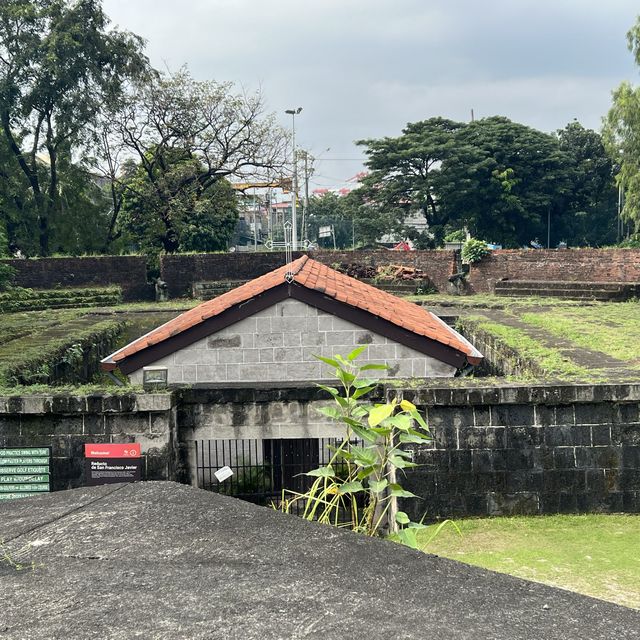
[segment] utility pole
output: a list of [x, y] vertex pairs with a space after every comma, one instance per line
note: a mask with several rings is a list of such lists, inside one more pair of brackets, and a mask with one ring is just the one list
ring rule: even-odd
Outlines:
[[306, 229], [308, 218], [309, 194], [309, 180], [310, 176], [309, 163], [309, 155], [307, 151], [301, 151], [304, 156], [304, 190], [303, 211], [301, 228], [302, 226], [301, 240], [307, 240], [307, 229]]
[[292, 247], [293, 251], [297, 251], [298, 247], [297, 220], [297, 194], [298, 190], [297, 169], [297, 158], [295, 140], [295, 116], [300, 114], [302, 110], [302, 106], [295, 109], [291, 109], [285, 110], [285, 113], [292, 116], [292, 149], [293, 171], [292, 217]]

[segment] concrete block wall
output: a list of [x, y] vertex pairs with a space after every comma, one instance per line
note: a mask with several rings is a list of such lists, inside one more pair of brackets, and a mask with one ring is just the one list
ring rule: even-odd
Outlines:
[[0, 397], [0, 447], [27, 447], [52, 446], [52, 490], [62, 490], [84, 486], [84, 443], [140, 443], [143, 457], [143, 480], [168, 480], [177, 478], [175, 440], [175, 410], [172, 396], [168, 394], [125, 394], [127, 395], [81, 396], [58, 395], [53, 396]]
[[[167, 367], [170, 384], [176, 385], [233, 382], [294, 382], [327, 379], [330, 375], [328, 367], [314, 358], [314, 354], [325, 356], [346, 355], [358, 345], [367, 345], [367, 349], [358, 360], [362, 363], [372, 362], [386, 364], [390, 367], [387, 376], [395, 378], [451, 377], [455, 372], [455, 368], [351, 323], [318, 310], [300, 301], [288, 299], [153, 363], [153, 366]], [[142, 369], [129, 375], [134, 384], [142, 384]]]

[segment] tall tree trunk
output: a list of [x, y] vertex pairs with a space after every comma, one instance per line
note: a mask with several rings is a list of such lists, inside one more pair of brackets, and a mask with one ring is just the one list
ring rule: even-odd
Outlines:
[[177, 231], [174, 228], [171, 220], [166, 213], [162, 217], [165, 228], [165, 232], [162, 238], [162, 241], [164, 249], [167, 253], [173, 253], [177, 252], [179, 245], [179, 239]]

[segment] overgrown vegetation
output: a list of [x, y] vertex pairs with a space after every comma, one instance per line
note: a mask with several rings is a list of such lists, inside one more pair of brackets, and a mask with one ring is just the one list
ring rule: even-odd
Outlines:
[[543, 329], [556, 336], [570, 340], [580, 347], [600, 351], [613, 357], [636, 365], [640, 364], [640, 303], [635, 301], [625, 303], [605, 304], [599, 306], [576, 309], [561, 309], [551, 308], [542, 313], [524, 313], [520, 317], [523, 322]]
[[637, 551], [640, 546], [640, 515], [589, 514], [522, 517], [507, 517], [463, 520], [459, 524], [462, 536], [449, 529], [431, 541], [428, 533], [418, 532], [418, 542], [424, 551], [489, 569], [548, 584], [640, 609], [640, 558]]
[[94, 360], [96, 366], [101, 345], [113, 344], [124, 328], [125, 321], [112, 319], [95, 322], [92, 318], [90, 321], [77, 320], [69, 323], [54, 333], [45, 331], [14, 340], [0, 347], [0, 385], [5, 386], [58, 382], [69, 382], [70, 372], [76, 372], [78, 381], [82, 380], [83, 374], [88, 375], [91, 367], [90, 360]]
[[518, 352], [526, 360], [535, 361], [538, 367], [544, 371], [548, 376], [554, 377], [579, 379], [589, 379], [594, 377], [594, 372], [576, 364], [567, 356], [563, 354], [558, 350], [544, 345], [529, 335], [524, 330], [495, 322], [481, 316], [468, 316], [466, 320], [471, 321], [480, 329], [500, 339], [504, 344]]
[[3, 313], [0, 317], [0, 346], [7, 343], [32, 334], [37, 334], [48, 329], [76, 319], [86, 313], [86, 310], [76, 309], [66, 309], [62, 310], [47, 310], [31, 312]]
[[484, 256], [488, 255], [490, 251], [485, 241], [480, 240], [473, 238], [469, 238], [464, 244], [462, 248], [461, 255], [463, 262], [472, 264], [480, 261]]
[[[355, 349], [345, 358], [337, 354], [334, 358], [316, 357], [332, 368], [341, 388], [317, 385], [333, 398], [335, 405], [320, 409], [324, 415], [344, 425], [345, 436], [327, 464], [307, 473], [314, 481], [309, 490], [303, 493], [286, 492], [280, 505], [281, 510], [288, 512], [296, 502], [304, 505], [303, 518], [349, 529], [370, 536], [397, 532], [398, 539], [404, 544], [417, 548], [416, 532], [425, 526], [411, 521], [405, 512], [397, 510], [397, 498], [418, 498], [415, 494], [403, 489], [396, 476], [405, 469], [416, 467], [411, 454], [402, 447], [407, 443], [423, 444], [431, 439], [426, 422], [412, 403], [396, 397], [387, 402], [373, 405], [361, 400], [373, 392], [380, 380], [376, 377], [367, 377], [370, 371], [386, 370], [386, 366], [376, 364], [356, 365], [356, 358], [367, 348], [363, 346]], [[344, 463], [340, 474], [334, 467], [339, 461]], [[363, 444], [356, 444], [353, 439], [358, 438]]]
[[0, 293], [0, 312], [33, 311], [48, 309], [73, 308], [103, 306], [110, 306], [122, 302], [121, 288], [114, 286], [109, 287], [81, 288], [72, 288], [40, 290], [17, 287], [5, 292]]

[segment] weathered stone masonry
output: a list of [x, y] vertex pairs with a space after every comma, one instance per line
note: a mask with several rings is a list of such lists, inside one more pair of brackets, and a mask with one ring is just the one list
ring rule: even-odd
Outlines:
[[428, 420], [435, 439], [432, 445], [415, 451], [415, 461], [423, 465], [408, 476], [407, 487], [425, 498], [423, 505], [407, 504], [416, 516], [421, 509], [433, 515], [466, 515], [608, 511], [640, 512], [640, 385], [536, 385], [529, 387], [512, 387], [465, 389], [436, 389], [405, 392], [405, 397], [426, 408]]
[[[414, 450], [414, 460], [422, 465], [408, 473], [404, 485], [424, 498], [420, 501], [409, 501], [405, 506], [415, 517], [458, 516], [467, 515], [607, 511], [640, 512], [640, 385], [555, 385], [505, 386], [496, 388], [464, 387], [439, 382], [435, 387], [402, 390], [403, 395], [425, 411], [435, 440], [431, 445]], [[216, 389], [187, 389], [168, 394], [145, 394], [116, 396], [0, 398], [0, 446], [52, 445], [54, 458], [54, 490], [82, 485], [82, 445], [86, 442], [141, 442], [147, 479], [176, 479], [187, 483], [193, 476], [193, 444], [196, 439], [324, 437], [339, 435], [335, 425], [314, 411], [327, 400], [316, 387], [250, 388], [236, 386]]]
[[0, 397], [0, 447], [52, 446], [52, 489], [59, 490], [83, 486], [84, 457], [83, 444], [88, 443], [122, 443], [139, 442], [144, 460], [143, 471], [146, 480], [178, 479], [175, 411], [174, 399], [171, 394], [129, 394], [125, 395]]

